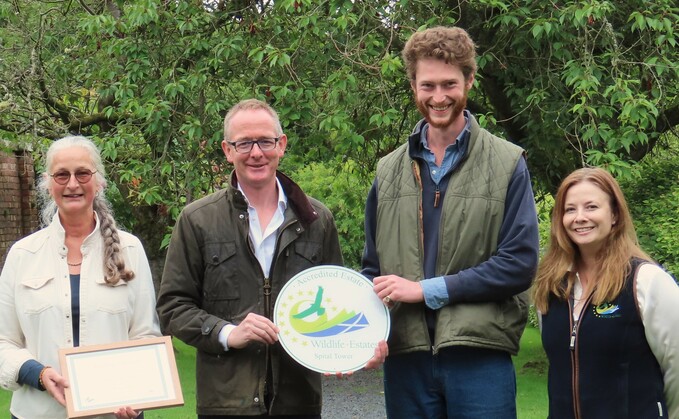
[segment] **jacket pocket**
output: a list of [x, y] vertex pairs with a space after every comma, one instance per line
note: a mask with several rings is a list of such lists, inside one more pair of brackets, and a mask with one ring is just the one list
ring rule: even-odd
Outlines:
[[121, 280], [113, 287], [103, 284], [96, 284], [96, 286], [90, 287], [89, 290], [92, 300], [97, 302], [97, 307], [98, 311], [112, 315], [118, 315], [122, 313], [127, 313], [133, 304], [130, 297], [132, 292], [133, 292], [127, 282]]
[[205, 271], [203, 287], [203, 308], [208, 312], [225, 319], [230, 319], [237, 310], [237, 302], [240, 297], [240, 280], [247, 280], [251, 275], [246, 276], [245, 272], [239, 264], [246, 263], [238, 256], [236, 242], [220, 242], [218, 243], [207, 243], [203, 252]]
[[48, 282], [54, 279], [53, 275], [48, 277], [26, 278], [21, 281], [22, 285], [35, 290], [43, 288]]
[[98, 310], [102, 312], [107, 313], [111, 315], [116, 315], [121, 313], [125, 313], [128, 309], [124, 306], [117, 306], [109, 304], [101, 304], [98, 306]]
[[29, 315], [38, 314], [53, 306], [52, 297], [55, 295], [52, 289], [54, 285], [54, 276], [45, 276], [41, 277], [25, 278], [20, 281], [23, 288], [21, 294], [17, 298], [17, 306], [22, 307], [24, 312]]
[[291, 272], [295, 274], [312, 267], [319, 265], [322, 259], [322, 247], [321, 243], [312, 241], [299, 240], [294, 243], [294, 250], [291, 257], [288, 261], [288, 272]]

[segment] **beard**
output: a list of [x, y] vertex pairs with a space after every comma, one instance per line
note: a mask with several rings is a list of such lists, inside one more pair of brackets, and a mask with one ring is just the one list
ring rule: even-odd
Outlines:
[[450, 127], [461, 114], [466, 107], [468, 94], [468, 90], [465, 89], [463, 96], [460, 100], [456, 100], [452, 99], [452, 110], [449, 117], [444, 120], [431, 118], [431, 110], [427, 104], [417, 99], [417, 95], [415, 93], [415, 102], [418, 109], [430, 126], [439, 129], [444, 129]]

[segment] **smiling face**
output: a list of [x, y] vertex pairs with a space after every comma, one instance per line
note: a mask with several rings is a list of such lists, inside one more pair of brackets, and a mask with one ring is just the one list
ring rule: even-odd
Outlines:
[[472, 74], [466, 81], [461, 70], [458, 66], [448, 64], [441, 60], [432, 58], [419, 59], [416, 66], [415, 80], [410, 83], [415, 97], [415, 101], [419, 111], [431, 126], [438, 129], [446, 129], [453, 126], [459, 118], [463, 118], [462, 113], [466, 106], [468, 92], [472, 85], [474, 78]]
[[93, 204], [96, 194], [101, 188], [97, 176], [93, 175], [87, 183], [80, 183], [74, 175], [77, 171], [85, 169], [95, 173], [96, 169], [92, 162], [88, 150], [82, 147], [74, 146], [59, 150], [54, 155], [51, 162], [51, 167], [47, 167], [49, 175], [61, 172], [70, 172], [71, 176], [65, 185], [59, 185], [51, 176], [48, 182], [48, 190], [59, 210], [60, 215], [71, 218], [80, 216], [91, 217], [93, 210]]
[[[222, 141], [222, 148], [228, 161], [233, 164], [239, 184], [245, 191], [252, 190], [260, 190], [275, 185], [275, 175], [280, 159], [284, 154], [287, 143], [287, 137], [283, 134], [278, 134], [275, 121], [271, 114], [266, 109], [245, 109], [234, 114], [229, 123], [228, 138]], [[262, 151], [258, 145], [254, 145], [249, 153], [239, 153], [228, 142], [237, 143], [243, 141], [249, 141], [280, 137], [274, 150]]]
[[585, 180], [570, 187], [565, 196], [562, 222], [568, 237], [572, 240], [582, 253], [596, 254], [603, 246], [618, 219], [611, 206], [611, 197], [595, 184], [589, 181]]

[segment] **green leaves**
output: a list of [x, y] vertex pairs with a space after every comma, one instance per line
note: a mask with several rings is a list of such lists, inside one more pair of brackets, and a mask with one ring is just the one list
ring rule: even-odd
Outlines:
[[397, 121], [399, 116], [398, 110], [391, 108], [377, 114], [372, 115], [369, 120], [370, 124], [375, 126], [379, 128], [379, 127], [388, 126]]
[[639, 167], [640, 174], [629, 179], [623, 179], [621, 183], [631, 210], [640, 242], [645, 251], [674, 275], [675, 279], [679, 277], [679, 236], [676, 232], [679, 224], [679, 140], [676, 136], [668, 135], [666, 139], [668, 145], [668, 149], [646, 158]]
[[269, 67], [284, 67], [291, 64], [291, 57], [283, 50], [270, 45], [266, 45], [262, 47], [255, 47], [248, 53], [248, 57], [258, 64], [268, 64]]
[[297, 182], [308, 194], [324, 203], [334, 215], [338, 231], [345, 264], [353, 269], [359, 269], [363, 246], [363, 222], [365, 202], [370, 183], [361, 177], [355, 161], [349, 160], [343, 162], [333, 158], [333, 161], [326, 163], [313, 163], [299, 169], [293, 175]]
[[[352, 187], [369, 186], [377, 160], [403, 142], [419, 117], [400, 55], [407, 38], [416, 30], [437, 25], [462, 25], [477, 42], [479, 72], [468, 104], [484, 127], [526, 148], [536, 187], [550, 192], [566, 173], [583, 164], [603, 165], [621, 176], [634, 176], [637, 160], [654, 148], [666, 146], [658, 140], [675, 124], [679, 100], [679, 50], [675, 44], [679, 25], [679, 10], [674, 0], [612, 2], [599, 0], [535, 1], [477, 0], [452, 7], [447, 1], [405, 0], [360, 2], [349, 0], [279, 0], [272, 2], [229, 1], [219, 2], [142, 0], [109, 2], [107, 8], [86, 11], [79, 2], [50, 3], [19, 0], [0, 4], [0, 42], [5, 51], [0, 68], [0, 133], [5, 138], [53, 139], [71, 131], [95, 137], [100, 142], [113, 183], [118, 187], [119, 210], [131, 225], [171, 224], [183, 205], [223, 185], [230, 170], [220, 149], [224, 113], [241, 98], [257, 97], [273, 105], [290, 140], [282, 168], [295, 175], [307, 166], [322, 167], [319, 180], [331, 185], [345, 169], [354, 175]], [[346, 226], [346, 234], [358, 234]]]

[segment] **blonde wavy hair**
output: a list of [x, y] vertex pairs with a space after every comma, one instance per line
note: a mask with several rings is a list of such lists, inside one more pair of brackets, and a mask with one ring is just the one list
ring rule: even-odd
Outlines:
[[581, 256], [578, 248], [569, 237], [563, 224], [566, 194], [571, 187], [583, 182], [591, 182], [609, 196], [611, 210], [616, 220], [604, 244], [596, 256], [598, 268], [595, 274], [592, 303], [597, 305], [613, 299], [618, 296], [625, 284], [625, 280], [631, 268], [630, 259], [636, 257], [650, 261], [651, 259], [639, 246], [629, 209], [619, 185], [610, 173], [600, 168], [582, 168], [573, 172], [564, 179], [557, 192], [551, 218], [550, 241], [549, 247], [538, 268], [537, 276], [532, 291], [534, 305], [540, 312], [547, 313], [550, 295], [554, 295], [561, 300], [566, 300], [572, 292], [575, 276], [570, 270], [578, 265]]
[[39, 197], [42, 203], [41, 222], [43, 226], [49, 225], [58, 210], [57, 204], [49, 193], [48, 187], [50, 179], [49, 174], [52, 173], [54, 155], [59, 151], [73, 147], [80, 147], [86, 150], [96, 171], [93, 178], [101, 188], [94, 198], [93, 207], [100, 221], [100, 229], [104, 242], [104, 273], [106, 283], [112, 286], [122, 280], [127, 282], [135, 278], [135, 273], [127, 268], [121, 251], [118, 230], [110, 204], [103, 192], [107, 184], [105, 177], [105, 169], [98, 149], [94, 143], [86, 137], [78, 136], [68, 136], [53, 142], [46, 153], [46, 171], [41, 178], [38, 184]]

